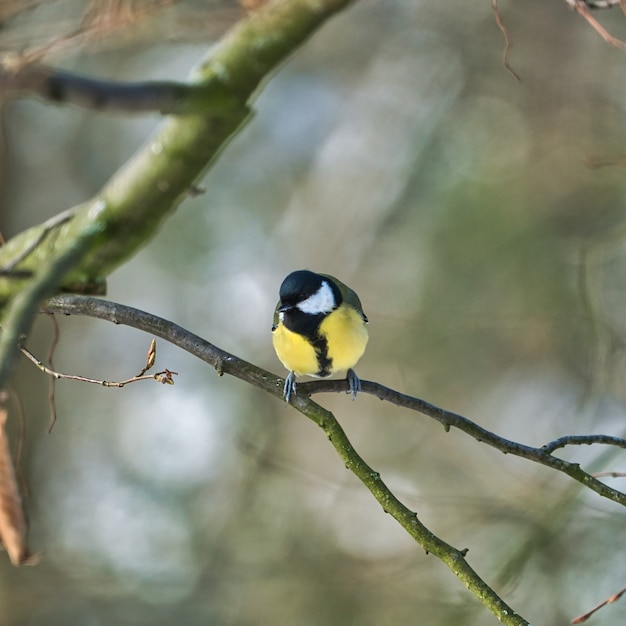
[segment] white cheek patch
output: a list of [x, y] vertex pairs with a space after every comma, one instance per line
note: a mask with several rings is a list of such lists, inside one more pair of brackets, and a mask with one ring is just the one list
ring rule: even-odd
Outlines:
[[319, 289], [305, 300], [297, 304], [296, 307], [303, 313], [316, 315], [329, 313], [335, 308], [336, 304], [332, 290], [327, 282], [323, 281]]

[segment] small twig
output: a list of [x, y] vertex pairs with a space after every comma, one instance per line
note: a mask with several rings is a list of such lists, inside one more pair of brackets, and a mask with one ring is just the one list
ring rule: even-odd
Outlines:
[[626, 166], [626, 155], [622, 155], [620, 156], [611, 157], [591, 156], [587, 157], [585, 160], [587, 167], [594, 169], [611, 166]]
[[[581, 0], [591, 9], [597, 10], [600, 9], [610, 9], [618, 5], [622, 4], [625, 0]], [[571, 6], [573, 6], [575, 0], [566, 0], [566, 3]]]
[[580, 624], [585, 622], [595, 613], [602, 608], [607, 605], [615, 602], [619, 600], [626, 592], [626, 586], [623, 589], [608, 598], [589, 611], [573, 619], [571, 623], [574, 624]]
[[140, 374], [121, 381], [109, 381], [101, 379], [96, 379], [78, 375], [60, 373], [48, 367], [26, 348], [21, 346], [20, 351], [43, 372], [55, 379], [65, 379], [94, 384], [109, 388], [122, 388], [129, 384], [144, 380], [156, 380], [164, 384], [174, 384], [173, 376], [179, 373], [167, 369], [166, 370], [149, 375]]
[[[587, 21], [590, 26], [603, 38], [606, 43], [622, 50], [626, 50], [626, 43], [610, 34], [591, 14], [590, 10], [586, 3], [582, 0], [566, 0], [567, 4]], [[595, 8], [602, 8], [598, 6]]]
[[574, 436], [572, 435], [559, 438], [542, 446], [543, 451], [551, 454], [556, 450], [571, 445], [583, 445], [602, 444], [611, 445], [622, 448], [626, 448], [626, 439], [604, 435], [584, 435]]
[[25, 279], [29, 278], [33, 276], [33, 272], [28, 270], [7, 270], [3, 268], [0, 268], [0, 276], [13, 279]]
[[[57, 419], [56, 405], [55, 400], [55, 389], [56, 377], [50, 377], [48, 391], [48, 399], [50, 410], [50, 417], [47, 429], [47, 433], [51, 433]], [[51, 368], [54, 369], [53, 356], [59, 340], [59, 326], [54, 314], [47, 314], [53, 325], [53, 337], [46, 356], [46, 361]]]
[[521, 77], [514, 71], [510, 65], [509, 59], [512, 46], [512, 41], [508, 31], [503, 21], [497, 4], [498, 0], [492, 0], [492, 7], [497, 25], [504, 37], [505, 45], [503, 52], [502, 61], [503, 66], [521, 83]]
[[[51, 218], [42, 224], [42, 229], [37, 238], [28, 245], [13, 259], [3, 267], [0, 271], [3, 274], [15, 275], [21, 277], [19, 272], [15, 270], [16, 266], [24, 260], [41, 244], [54, 228], [68, 221], [73, 217], [74, 211], [70, 209], [63, 212]], [[22, 272], [27, 277], [31, 276], [32, 272]]]
[[591, 474], [596, 478], [608, 477], [615, 478], [626, 477], [626, 472], [598, 472]]

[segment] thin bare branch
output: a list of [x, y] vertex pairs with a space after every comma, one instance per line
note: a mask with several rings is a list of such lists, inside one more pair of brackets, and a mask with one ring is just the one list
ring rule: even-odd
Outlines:
[[[68, 295], [53, 297], [44, 304], [44, 310], [58, 313], [86, 315], [143, 330], [170, 342], [213, 366], [221, 374], [229, 374], [281, 398], [284, 380], [225, 351], [173, 323], [140, 310], [115, 303], [85, 296]], [[602, 496], [626, 507], [626, 494], [607, 485], [580, 468], [578, 464], [562, 460], [541, 447], [533, 447], [503, 438], [483, 428], [467, 418], [417, 398], [396, 391], [374, 382], [362, 380], [362, 391], [404, 408], [418, 412], [437, 420], [448, 430], [454, 427], [477, 440], [503, 452], [533, 461], [565, 474]], [[348, 389], [347, 382], [340, 380], [321, 380], [313, 382], [299, 383], [297, 409], [305, 413], [310, 394], [324, 392], [342, 392]], [[624, 440], [610, 437], [608, 443], [625, 447]]]
[[[67, 210], [54, 216], [42, 224], [42, 229], [37, 235], [17, 256], [0, 268], [0, 272], [4, 274], [10, 274], [17, 271], [14, 269], [31, 254], [46, 238], [55, 228], [71, 219], [73, 215], [73, 211]], [[29, 277], [32, 273], [28, 272]]]
[[[367, 464], [356, 451], [333, 414], [314, 402], [304, 394], [300, 394], [292, 399], [291, 406], [302, 413], [323, 429], [329, 440], [346, 466], [372, 494], [386, 513], [390, 514], [402, 527], [428, 554], [432, 554], [442, 561], [493, 614], [504, 624], [511, 626], [529, 626], [529, 622], [511, 609], [466, 561], [466, 550], [453, 547], [432, 533], [421, 521], [416, 513], [404, 505], [385, 484], [379, 473]], [[227, 373], [246, 381], [282, 399], [283, 380], [220, 349], [199, 337], [172, 323], [142, 311], [110, 302], [91, 298], [85, 299], [75, 296], [59, 296], [51, 299], [43, 306], [46, 311], [68, 314], [82, 314], [149, 331], [153, 334], [169, 341], [212, 365], [219, 374]]]
[[604, 444], [622, 448], [626, 448], [626, 439], [604, 435], [581, 435], [579, 436], [565, 436], [557, 439], [542, 446], [543, 452], [551, 453], [560, 448], [563, 448], [570, 445], [583, 445]]
[[626, 43], [618, 38], [612, 35], [593, 17], [587, 4], [582, 0], [568, 0], [568, 5], [572, 8], [587, 21], [590, 26], [603, 38], [606, 43], [622, 50], [626, 50]]
[[626, 166], [626, 155], [620, 155], [618, 156], [610, 157], [594, 156], [590, 156], [585, 159], [586, 166], [592, 169], [597, 169], [605, 167], [614, 166]]
[[[614, 7], [622, 4], [625, 0], [582, 0], [586, 6], [590, 8], [595, 10], [602, 9], [610, 9]], [[567, 4], [572, 6], [576, 0], [566, 0]]]
[[19, 61], [0, 64], [0, 94], [4, 99], [31, 94], [56, 104], [68, 104], [97, 111], [135, 113], [156, 112], [167, 114], [198, 112], [204, 103], [205, 108], [212, 95], [211, 90], [199, 85], [189, 85], [172, 81], [156, 81], [122, 82], [94, 78], [37, 64], [23, 64]]
[[[48, 401], [50, 409], [50, 418], [48, 423], [47, 432], [50, 434], [55, 424], [57, 417], [55, 397], [55, 388], [56, 378], [51, 376], [49, 380], [48, 393]], [[53, 328], [53, 337], [46, 356], [46, 361], [51, 369], [54, 369], [53, 357], [59, 340], [60, 335], [59, 326], [55, 316], [49, 313], [48, 317], [51, 321]]]
[[499, 0], [492, 0], [492, 7], [497, 25], [504, 37], [505, 45], [503, 52], [502, 61], [503, 66], [521, 83], [521, 78], [512, 68], [509, 61], [511, 49], [512, 49], [512, 41], [508, 31], [502, 19], [497, 2]]
[[145, 366], [140, 374], [121, 381], [109, 381], [101, 379], [96, 379], [79, 375], [61, 373], [54, 370], [47, 366], [25, 347], [21, 346], [20, 349], [21, 353], [39, 368], [43, 372], [56, 380], [63, 379], [94, 384], [108, 388], [122, 388], [129, 384], [145, 380], [155, 380], [164, 384], [174, 384], [173, 376], [179, 373], [167, 369], [153, 374], [147, 375], [143, 374], [151, 367]]
[[618, 472], [612, 471], [614, 472], [594, 472], [592, 475], [597, 478], [606, 477], [617, 478], [626, 477], [626, 472]]
[[573, 619], [571, 623], [574, 624], [580, 624], [585, 622], [595, 613], [602, 608], [607, 605], [615, 602], [619, 600], [626, 592], [626, 586], [623, 589], [608, 598], [589, 611]]

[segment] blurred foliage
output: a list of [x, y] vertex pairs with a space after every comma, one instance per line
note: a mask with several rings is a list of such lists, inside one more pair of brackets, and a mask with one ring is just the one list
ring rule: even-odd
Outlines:
[[[598, 432], [623, 436], [626, 388], [624, 152], [625, 52], [609, 47], [562, 1], [499, 2], [513, 41], [511, 63], [523, 80], [519, 84], [501, 65], [502, 40], [488, 2], [363, 1], [327, 25], [267, 84], [255, 103], [256, 118], [232, 143], [204, 180], [206, 194], [188, 200], [150, 245], [109, 279], [109, 297], [163, 316], [283, 376], [268, 336], [279, 283], [290, 270], [305, 267], [339, 276], [358, 291], [370, 320], [370, 344], [358, 374], [462, 413], [506, 437], [537, 446], [563, 435]], [[62, 381], [57, 388], [58, 424], [48, 437], [47, 381], [33, 366], [22, 364], [16, 382], [26, 414], [25, 459], [32, 548], [46, 552], [38, 567], [18, 570], [0, 561], [2, 625], [121, 624], [406, 624], [481, 626], [493, 620], [440, 563], [422, 553], [348, 474], [319, 432], [276, 401], [210, 371], [186, 355], [160, 343], [156, 367], [180, 371], [174, 387], [147, 384], [112, 391]], [[336, 414], [361, 454], [435, 533], [457, 546], [469, 548], [469, 561], [524, 617], [544, 626], [563, 624], [625, 585], [624, 512], [541, 467], [501, 455], [461, 435], [368, 397], [319, 396]], [[7, 237], [93, 194], [152, 131], [159, 118], [106, 116], [21, 99], [4, 105], [0, 230]], [[208, 43], [244, 10], [239, 4], [176, 2], [125, 34], [50, 52], [48, 60], [73, 70], [124, 80], [185, 77]], [[141, 367], [150, 338], [96, 321], [64, 319], [55, 364], [58, 370], [114, 380], [132, 375]], [[0, 48], [22, 50], [72, 30], [62, 10], [83, 16], [88, 3], [49, 2], [22, 13], [7, 33], [0, 31]], [[561, 453], [599, 471], [626, 470], [617, 454], [587, 447]], [[626, 36], [626, 20], [618, 10], [595, 14], [615, 36]], [[28, 345], [43, 357], [51, 336], [48, 320], [42, 319]], [[622, 624], [624, 607], [617, 603], [597, 616], [604, 626]]]

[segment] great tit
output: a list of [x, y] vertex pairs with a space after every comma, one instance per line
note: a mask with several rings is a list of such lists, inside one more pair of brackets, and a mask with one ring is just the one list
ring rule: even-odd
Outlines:
[[327, 377], [339, 371], [347, 370], [347, 380], [354, 400], [361, 387], [361, 383], [353, 368], [364, 353], [368, 340], [367, 319], [358, 296], [354, 291], [332, 276], [299, 269], [288, 275], [280, 286], [278, 303], [275, 310], [272, 331], [273, 346], [279, 359], [289, 372], [285, 381], [283, 395], [288, 403], [291, 395], [296, 393], [296, 376]]

